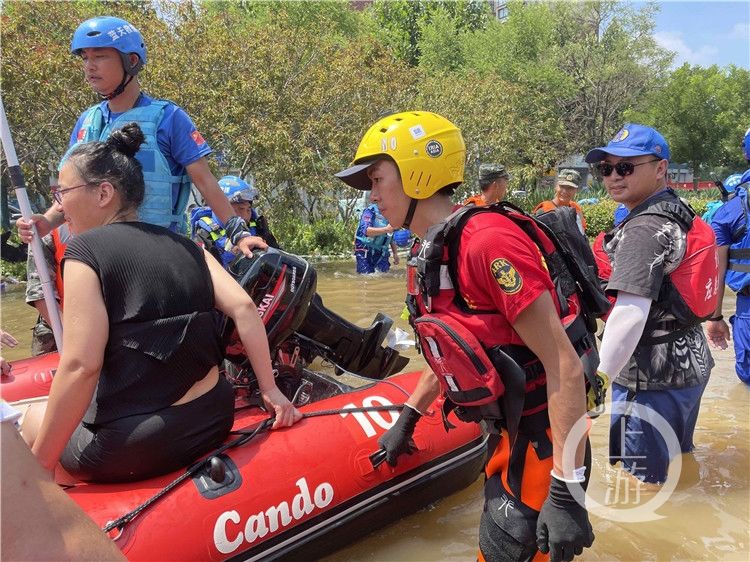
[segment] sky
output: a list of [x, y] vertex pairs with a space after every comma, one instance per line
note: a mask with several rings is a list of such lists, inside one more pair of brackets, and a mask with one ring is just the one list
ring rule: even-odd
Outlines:
[[[750, 0], [718, 1], [682, 1], [660, 0], [661, 11], [656, 16], [656, 28], [654, 37], [660, 45], [676, 53], [674, 64], [675, 68], [687, 62], [693, 65], [709, 66], [715, 64], [721, 66], [733, 64], [750, 70]], [[643, 2], [633, 2], [635, 7], [642, 6]]]

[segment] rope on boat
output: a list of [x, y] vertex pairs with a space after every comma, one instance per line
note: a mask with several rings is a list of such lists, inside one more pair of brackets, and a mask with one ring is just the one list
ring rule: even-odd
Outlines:
[[[211, 458], [221, 454], [232, 448], [238, 447], [248, 442], [261, 433], [267, 430], [275, 422], [275, 417], [268, 417], [251, 430], [237, 430], [229, 433], [241, 436], [223, 445], [210, 454], [204, 459], [190, 466], [185, 472], [143, 503], [117, 519], [109, 522], [103, 528], [104, 533], [108, 533], [114, 529], [123, 530], [125, 526], [142, 512], [160, 499], [185, 480], [196, 474]], [[332, 415], [376, 411], [401, 411], [405, 404], [396, 404], [388, 405], [348, 408], [332, 409], [303, 413], [303, 419]]]

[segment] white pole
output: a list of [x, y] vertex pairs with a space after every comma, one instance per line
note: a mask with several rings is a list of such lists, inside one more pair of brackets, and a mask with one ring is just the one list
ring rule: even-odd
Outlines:
[[[0, 136], [9, 170], [9, 174], [22, 215], [25, 220], [30, 220], [32, 213], [31, 207], [25, 187], [23, 174], [19, 164], [1, 96], [0, 97]], [[43, 251], [42, 242], [36, 231], [36, 227], [32, 226], [34, 234], [31, 242], [31, 246], [36, 267], [41, 281], [43, 293], [58, 352], [62, 353], [62, 325], [51, 279]]]

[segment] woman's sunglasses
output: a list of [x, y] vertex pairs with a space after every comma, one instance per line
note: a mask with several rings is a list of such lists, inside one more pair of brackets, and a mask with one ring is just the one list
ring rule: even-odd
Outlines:
[[648, 161], [636, 164], [627, 161], [623, 161], [613, 164], [605, 162], [601, 162], [596, 165], [596, 168], [599, 174], [603, 177], [607, 177], [611, 175], [613, 171], [616, 171], [619, 176], [624, 177], [633, 174], [636, 166], [660, 161], [662, 159], [653, 159]]

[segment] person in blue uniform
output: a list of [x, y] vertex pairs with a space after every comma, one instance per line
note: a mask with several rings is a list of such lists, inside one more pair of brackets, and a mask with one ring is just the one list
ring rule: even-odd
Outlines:
[[[707, 322], [707, 335], [713, 345], [725, 350], [733, 334], [736, 360], [735, 365], [736, 374], [743, 383], [750, 385], [750, 228], [750, 214], [748, 200], [748, 188], [750, 188], [750, 168], [743, 173], [739, 184], [735, 188], [735, 196], [716, 211], [711, 222], [719, 248], [719, 276], [724, 281], [719, 283], [719, 300], [714, 317]], [[737, 294], [735, 314], [730, 318], [731, 330], [722, 313], [723, 297], [726, 283]], [[742, 143], [745, 158], [750, 164], [750, 129], [747, 130]]]
[[[128, 22], [117, 17], [101, 16], [84, 21], [76, 30], [71, 41], [71, 53], [81, 58], [85, 79], [103, 101], [83, 112], [73, 128], [64, 162], [71, 150], [82, 143], [105, 140], [113, 131], [130, 122], [138, 123], [147, 139], [137, 156], [143, 166], [146, 185], [145, 201], [139, 210], [139, 220], [168, 228], [174, 232], [187, 234], [187, 222], [185, 211], [192, 182], [223, 223], [233, 244], [250, 256], [252, 248], [265, 248], [266, 244], [258, 237], [253, 237], [240, 217], [236, 216], [209, 168], [206, 157], [212, 150], [185, 111], [172, 102], [148, 96], [141, 89], [138, 74], [147, 62], [147, 52], [144, 40], [138, 29]], [[44, 215], [34, 215], [30, 222], [20, 218], [17, 223], [21, 240], [30, 242], [32, 234], [31, 223], [36, 224], [39, 235], [44, 236], [63, 222], [62, 216], [53, 205]]]
[[[245, 221], [248, 230], [252, 235], [262, 238], [267, 245], [274, 248], [279, 248], [279, 244], [270, 229], [266, 217], [259, 214], [254, 204], [259, 195], [258, 189], [252, 184], [236, 176], [223, 176], [219, 181], [219, 185], [227, 198], [236, 214]], [[222, 223], [209, 207], [197, 207], [191, 211], [190, 225], [193, 238], [201, 242], [225, 267], [237, 257], [239, 251], [231, 242]]]
[[364, 274], [374, 273], [375, 271], [386, 272], [390, 270], [390, 256], [392, 250], [394, 266], [399, 264], [399, 258], [397, 252], [397, 248], [392, 235], [395, 229], [391, 226], [381, 213], [377, 205], [373, 203], [366, 208], [362, 213], [355, 237], [355, 252], [357, 273]]

